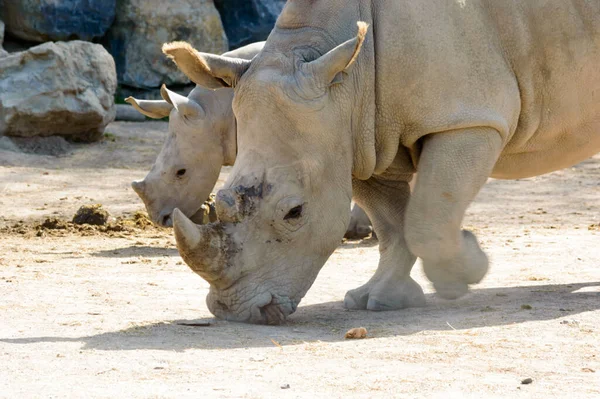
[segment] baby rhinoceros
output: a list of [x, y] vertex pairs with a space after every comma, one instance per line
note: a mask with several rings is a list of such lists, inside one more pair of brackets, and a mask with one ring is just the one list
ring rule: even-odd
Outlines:
[[[161, 89], [162, 100], [140, 100], [130, 97], [125, 100], [141, 113], [151, 118], [160, 119], [169, 116], [169, 135], [154, 164], [145, 179], [132, 182], [132, 187], [144, 203], [150, 218], [155, 224], [165, 227], [172, 227], [172, 211], [177, 208], [196, 223], [202, 224], [206, 221], [205, 210], [201, 205], [207, 200], [217, 181], [222, 167], [233, 165], [237, 152], [237, 140], [236, 121], [232, 109], [233, 89], [214, 90], [198, 86], [186, 97], [169, 90], [164, 85]], [[372, 232], [370, 222], [363, 210], [356, 206], [352, 213], [352, 221], [346, 234], [348, 238], [364, 238]], [[265, 42], [257, 42], [224, 54], [222, 56], [252, 59], [262, 48]]]

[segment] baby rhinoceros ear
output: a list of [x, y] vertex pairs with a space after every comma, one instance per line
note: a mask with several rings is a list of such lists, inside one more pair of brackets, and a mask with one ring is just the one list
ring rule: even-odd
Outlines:
[[217, 89], [227, 87], [234, 87], [250, 65], [251, 61], [238, 58], [233, 58], [225, 57], [208, 53], [202, 53], [195, 50], [188, 42], [177, 42], [165, 43], [162, 48], [163, 53], [175, 62], [178, 67], [190, 80], [199, 85], [211, 89]]

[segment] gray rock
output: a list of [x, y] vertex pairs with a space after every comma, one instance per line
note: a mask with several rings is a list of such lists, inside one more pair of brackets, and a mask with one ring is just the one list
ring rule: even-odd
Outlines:
[[0, 3], [0, 11], [6, 24], [8, 32], [21, 39], [38, 42], [80, 39], [84, 41], [102, 37], [106, 32], [114, 19], [116, 4], [116, 0], [6, 0]]
[[22, 152], [31, 154], [55, 156], [56, 157], [65, 155], [71, 152], [71, 146], [63, 137], [57, 136], [51, 136], [49, 137], [16, 137], [12, 138], [12, 141]]
[[266, 40], [273, 27], [278, 16], [284, 7], [286, 0], [215, 0], [215, 5], [221, 15], [231, 50], [254, 42]]
[[163, 43], [177, 40], [188, 41], [199, 50], [207, 52], [220, 53], [227, 51], [228, 45], [219, 14], [211, 0], [120, 0], [117, 4], [116, 19], [103, 42], [115, 59], [119, 83], [138, 88], [158, 88], [163, 82], [169, 85], [190, 83], [187, 77], [177, 69], [176, 65], [162, 54], [161, 49]]
[[123, 121], [142, 122], [146, 120], [145, 116], [140, 113], [136, 110], [130, 105], [126, 104], [116, 104], [116, 114], [115, 121]]
[[3, 21], [0, 20], [0, 57], [2, 57], [8, 54], [3, 48], [2, 46], [4, 41], [4, 34], [5, 26], [3, 22]]
[[0, 150], [15, 152], [19, 153], [22, 152], [18, 145], [12, 141], [9, 137], [3, 136], [5, 137], [0, 137]]
[[13, 53], [0, 59], [0, 135], [18, 136], [25, 137], [59, 135], [75, 141], [94, 141], [101, 138], [106, 125], [115, 119], [114, 96], [117, 82], [114, 61], [102, 46], [82, 41], [46, 43], [18, 53]]

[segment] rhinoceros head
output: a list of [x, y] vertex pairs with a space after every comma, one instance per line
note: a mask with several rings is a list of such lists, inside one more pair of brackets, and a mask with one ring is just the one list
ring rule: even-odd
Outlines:
[[180, 212], [174, 211], [175, 236], [180, 253], [188, 265], [211, 284], [207, 302], [209, 309], [218, 317], [237, 321], [278, 324], [291, 314], [314, 281], [320, 269], [341, 241], [348, 224], [353, 164], [353, 139], [348, 133], [352, 128], [350, 84], [347, 77], [364, 39], [366, 27], [363, 23], [360, 27], [358, 36], [321, 55], [307, 48], [289, 48], [287, 52], [278, 48], [271, 36], [263, 51], [251, 61], [198, 53], [186, 43], [178, 42], [164, 45], [163, 50], [194, 83], [210, 88], [235, 87], [233, 106], [238, 125], [238, 156], [224, 188], [217, 193], [216, 206], [219, 222], [201, 226], [194, 224]]
[[161, 92], [163, 100], [157, 101], [137, 100], [131, 97], [126, 100], [140, 112], [152, 118], [162, 118], [169, 115], [169, 134], [151, 170], [143, 180], [133, 182], [131, 186], [143, 201], [150, 217], [154, 223], [164, 226], [172, 226], [172, 212], [176, 208], [192, 219], [201, 222], [203, 212], [200, 207], [208, 197], [218, 179], [222, 165], [232, 164], [235, 159], [236, 149], [236, 133], [235, 120], [231, 108], [232, 92], [214, 93], [201, 87], [194, 89], [187, 98], [169, 90], [163, 85]]

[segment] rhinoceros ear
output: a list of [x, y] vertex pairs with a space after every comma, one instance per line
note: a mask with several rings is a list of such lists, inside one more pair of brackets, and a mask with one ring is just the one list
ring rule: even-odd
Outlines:
[[181, 71], [196, 84], [211, 89], [215, 89], [227, 87], [234, 87], [249, 66], [251, 61], [238, 58], [232, 58], [206, 53], [197, 52], [188, 42], [172, 42], [170, 43], [165, 43], [162, 48], [163, 53], [173, 60]]
[[173, 107], [170, 103], [162, 100], [138, 100], [132, 97], [129, 97], [124, 100], [133, 106], [137, 111], [146, 116], [156, 119], [160, 119], [169, 116], [170, 112]]
[[205, 112], [201, 105], [194, 101], [190, 99], [167, 89], [164, 83], [161, 87], [160, 92], [163, 99], [171, 105], [182, 115], [192, 118], [205, 118]]
[[328, 86], [342, 82], [344, 75], [356, 60], [363, 44], [368, 28], [368, 24], [363, 21], [357, 22], [358, 28], [357, 36], [339, 45], [314, 61], [308, 63], [303, 66], [305, 74], [310, 78], [317, 79], [324, 86]]

